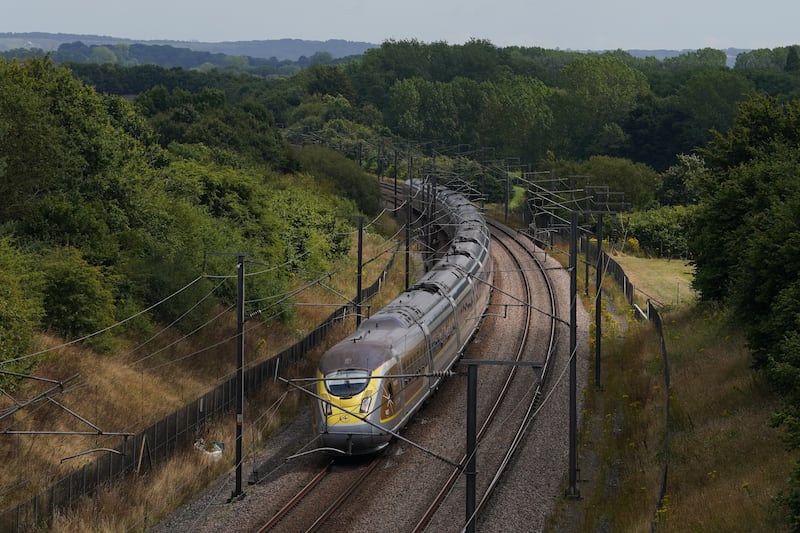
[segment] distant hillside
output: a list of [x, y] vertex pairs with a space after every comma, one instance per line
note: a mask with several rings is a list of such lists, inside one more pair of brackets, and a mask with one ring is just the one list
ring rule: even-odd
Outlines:
[[356, 55], [362, 55], [367, 49], [380, 46], [372, 43], [338, 40], [315, 41], [291, 39], [224, 42], [214, 43], [191, 41], [153, 40], [136, 40], [106, 36], [33, 32], [31, 33], [0, 33], [0, 52], [20, 48], [36, 48], [48, 51], [56, 51], [62, 43], [81, 42], [87, 46], [96, 45], [124, 44], [168, 45], [179, 48], [186, 48], [196, 51], [260, 58], [296, 61], [303, 56], [310, 57], [319, 52], [328, 52], [334, 59]]
[[[310, 40], [290, 39], [214, 42], [161, 40], [137, 40], [107, 36], [35, 32], [27, 33], [0, 33], [0, 52], [21, 48], [37, 48], [47, 51], [56, 51], [62, 43], [81, 42], [87, 46], [117, 44], [169, 45], [178, 48], [187, 48], [194, 51], [257, 58], [296, 61], [302, 57], [311, 57], [318, 52], [327, 52], [335, 59], [351, 56], [361, 56], [367, 49], [381, 46], [373, 43], [339, 40], [316, 41]], [[632, 49], [627, 51], [635, 57], [655, 57], [660, 60], [684, 54], [690, 49], [676, 50], [644, 50]], [[727, 56], [729, 68], [734, 66], [737, 54], [750, 50], [744, 49], [729, 48], [724, 50]]]

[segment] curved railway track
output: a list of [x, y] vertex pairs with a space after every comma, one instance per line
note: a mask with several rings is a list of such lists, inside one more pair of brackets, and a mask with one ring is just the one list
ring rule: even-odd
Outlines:
[[[465, 487], [455, 487], [462, 480], [468, 457], [463, 455], [458, 467], [453, 469], [447, 480], [439, 489], [436, 496], [412, 530], [416, 532], [427, 530], [442, 531], [461, 516], [465, 525], [469, 519], [476, 520], [497, 486], [530, 428], [550, 366], [551, 357], [555, 350], [557, 341], [556, 329], [558, 313], [555, 294], [544, 267], [533, 251], [531, 243], [519, 239], [519, 235], [509, 228], [490, 221], [496, 249], [499, 244], [515, 264], [514, 268], [522, 279], [522, 294], [512, 296], [525, 309], [524, 330], [518, 341], [518, 349], [510, 360], [523, 363], [533, 363], [538, 370], [538, 379], [532, 390], [527, 385], [518, 383], [525, 378], [520, 376], [522, 366], [512, 366], [481, 425], [477, 435], [481, 481], [475, 515], [468, 517], [464, 516]], [[548, 333], [545, 339], [530, 338], [531, 325], [537, 312], [547, 315]], [[547, 309], [535, 306], [533, 297], [535, 286], [544, 287]], [[493, 430], [492, 446], [487, 444], [487, 434], [498, 418], [503, 418], [504, 424]], [[433, 520], [447, 498], [451, 499], [450, 509], [443, 512], [441, 518]], [[512, 425], [510, 413], [522, 411], [522, 415], [516, 417]], [[535, 265], [533, 271], [527, 265]]]
[[[536, 255], [531, 242], [528, 238], [524, 237], [528, 242], [522, 245], [522, 249], [528, 254], [541, 273], [543, 281], [546, 287], [546, 294], [549, 301], [550, 329], [546, 345], [546, 351], [539, 372], [539, 380], [531, 397], [512, 440], [482, 497], [476, 506], [476, 514], [480, 515], [481, 511], [499, 483], [501, 477], [520, 448], [526, 433], [530, 428], [541, 400], [544, 387], [550, 375], [551, 363], [558, 343], [557, 332], [558, 318], [559, 314], [555, 292], [550, 279], [542, 262]], [[495, 230], [502, 231], [511, 237], [509, 230], [496, 223], [490, 223]], [[514, 234], [512, 238], [516, 241], [519, 234]]]

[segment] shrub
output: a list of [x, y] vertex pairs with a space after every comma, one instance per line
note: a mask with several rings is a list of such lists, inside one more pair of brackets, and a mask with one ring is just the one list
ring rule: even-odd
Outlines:
[[[33, 332], [43, 313], [41, 300], [32, 289], [35, 285], [29, 264], [30, 259], [17, 249], [9, 238], [0, 238], [0, 361], [8, 361], [28, 352], [32, 346]], [[0, 368], [10, 371], [23, 371], [28, 367], [24, 361], [16, 364], [5, 364]], [[0, 375], [0, 388], [7, 388], [12, 382]]]
[[[65, 247], [48, 252], [41, 260], [41, 267], [43, 279], [42, 290], [44, 301], [44, 326], [54, 332], [67, 338], [79, 338], [99, 331], [113, 324], [115, 307], [111, 279], [101, 268], [89, 264], [75, 248]], [[91, 341], [94, 346], [101, 349], [110, 336], [102, 335]]]
[[339, 192], [356, 203], [361, 211], [367, 214], [376, 214], [379, 210], [379, 183], [365, 171], [359, 167], [357, 163], [348, 159], [339, 153], [321, 146], [309, 146], [297, 152], [297, 157], [303, 170], [307, 171], [330, 185], [331, 189]]
[[653, 256], [662, 257], [687, 257], [689, 253], [687, 238], [688, 228], [691, 219], [692, 207], [676, 206], [671, 206], [620, 215], [614, 223], [612, 230], [617, 236], [625, 238], [626, 245], [632, 245], [632, 240], [636, 242], [636, 249]]

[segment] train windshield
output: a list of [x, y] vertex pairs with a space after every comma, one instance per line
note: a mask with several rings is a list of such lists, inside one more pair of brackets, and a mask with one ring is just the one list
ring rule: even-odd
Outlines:
[[340, 397], [350, 397], [363, 391], [367, 386], [369, 382], [369, 372], [362, 370], [343, 370], [330, 373], [325, 377], [326, 387], [331, 394]]

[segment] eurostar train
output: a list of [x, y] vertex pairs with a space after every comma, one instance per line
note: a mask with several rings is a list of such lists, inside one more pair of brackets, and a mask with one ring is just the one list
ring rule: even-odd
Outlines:
[[488, 305], [493, 280], [490, 249], [490, 232], [481, 211], [463, 195], [445, 188], [427, 186], [417, 181], [411, 183], [414, 207], [447, 234], [450, 245], [425, 275], [384, 308], [361, 323], [356, 332], [334, 346], [322, 356], [318, 366], [314, 428], [324, 450], [347, 455], [371, 453], [384, 448], [439, 386], [444, 374], [452, 367], [475, 332]]

